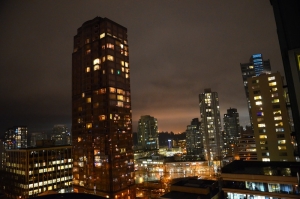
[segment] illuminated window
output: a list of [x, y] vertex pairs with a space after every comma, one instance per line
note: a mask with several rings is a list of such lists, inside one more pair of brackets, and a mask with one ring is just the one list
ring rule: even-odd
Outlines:
[[262, 161], [265, 162], [269, 162], [270, 160], [270, 158], [262, 158]]
[[273, 77], [268, 77], [268, 81], [270, 81], [275, 80], [275, 76], [271, 76]]
[[128, 62], [125, 62], [125, 67], [128, 67], [129, 66]]
[[258, 105], [262, 105], [262, 101], [256, 101], [255, 104]]
[[259, 133], [262, 133], [260, 134], [265, 133], [266, 133], [266, 129], [259, 129]]
[[249, 69], [253, 69], [254, 67], [253, 66], [249, 66]]
[[108, 48], [114, 49], [114, 45], [110, 43], [107, 43], [106, 46]]
[[86, 98], [86, 102], [89, 103], [91, 103], [91, 98]]
[[262, 139], [267, 139], [267, 135], [260, 135], [259, 138]]
[[269, 89], [274, 92], [275, 91], [277, 91], [277, 88], [276, 87]]
[[260, 96], [254, 96], [254, 100], [262, 99], [262, 97]]
[[278, 144], [286, 144], [286, 140], [278, 140]]
[[104, 38], [105, 37], [105, 33], [101, 33], [103, 34], [100, 34], [100, 39]]
[[88, 129], [92, 128], [92, 123], [87, 123], [86, 126], [87, 130]]
[[111, 74], [114, 74], [114, 69], [111, 69]]
[[107, 60], [112, 61], [114, 61], [114, 57], [111, 55], [107, 55]]
[[278, 93], [274, 93], [270, 95], [272, 96], [270, 97], [278, 97]]
[[81, 142], [82, 138], [81, 140], [81, 137], [78, 137], [78, 142]]
[[105, 56], [103, 57], [102, 58], [102, 62], [105, 62], [106, 58], [105, 60]]
[[267, 141], [260, 141], [260, 144], [267, 144]]
[[110, 93], [116, 93], [116, 88], [110, 87], [109, 90], [110, 88]]
[[284, 129], [282, 128], [276, 128], [276, 130], [275, 128], [276, 132], [284, 132]]
[[274, 115], [279, 114], [281, 114], [281, 110], [276, 110], [278, 111], [273, 111], [273, 113]]
[[278, 150], [286, 150], [286, 146], [278, 146]]
[[95, 60], [94, 58], [93, 65], [100, 64], [100, 60], [101, 59], [97, 58]]
[[280, 123], [275, 123], [275, 126], [283, 126], [283, 122], [278, 122]]
[[87, 67], [86, 70], [86, 72], [90, 72], [90, 67]]
[[124, 103], [120, 101], [118, 101], [117, 104], [118, 107], [123, 107], [124, 105]]
[[126, 152], [126, 148], [120, 148], [120, 153], [125, 153]]
[[262, 148], [261, 146], [261, 150], [268, 150], [268, 147], [263, 146]]
[[94, 71], [99, 70], [100, 69], [100, 65], [96, 64], [98, 65], [94, 65]]
[[105, 94], [106, 92], [106, 88], [101, 88], [100, 91], [101, 94]]
[[264, 116], [264, 112], [257, 112], [257, 116]]
[[273, 98], [272, 103], [279, 103], [279, 99], [274, 99]]
[[106, 120], [106, 116], [104, 115], [100, 115], [99, 118], [100, 121], [102, 121]]
[[117, 95], [117, 100], [123, 101], [124, 99], [123, 95]]
[[259, 82], [258, 78], [257, 80], [252, 80], [252, 82], [253, 84], [258, 83], [259, 83]]
[[129, 74], [125, 74], [125, 78], [129, 78]]
[[263, 122], [264, 120], [264, 118], [257, 118], [257, 122]]
[[269, 86], [276, 86], [278, 84], [275, 82], [271, 82], [270, 81]]
[[82, 98], [86, 97], [85, 96], [85, 93], [82, 93]]
[[90, 54], [91, 52], [91, 50], [89, 48], [87, 51], [86, 49], [86, 54]]
[[262, 124], [258, 124], [258, 127], [266, 127], [266, 126], [263, 122]]
[[263, 151], [262, 156], [269, 156], [269, 152], [264, 152]]
[[275, 119], [273, 120], [282, 120], [282, 116], [277, 116], [273, 118]]

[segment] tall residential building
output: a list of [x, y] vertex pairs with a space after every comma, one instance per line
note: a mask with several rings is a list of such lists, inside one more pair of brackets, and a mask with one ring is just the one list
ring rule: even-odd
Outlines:
[[127, 30], [126, 28], [106, 18], [97, 17], [87, 21], [77, 30], [77, 34], [74, 37], [74, 45], [72, 57], [72, 137], [74, 165], [74, 191], [92, 193], [105, 197], [112, 198], [135, 198], [134, 173], [134, 161], [132, 131], [132, 120], [131, 107], [129, 59], [128, 52]]
[[5, 182], [4, 183], [5, 187], [4, 191], [7, 198], [30, 198], [48, 191], [54, 191], [60, 193], [72, 192], [72, 185], [73, 181], [72, 174], [72, 146], [47, 146], [47, 143], [42, 143], [43, 146], [6, 150], [6, 163], [4, 167], [5, 174], [4, 178]]
[[263, 74], [259, 76], [250, 78], [248, 79], [249, 91], [249, 97], [253, 121], [253, 126], [256, 143], [257, 155], [259, 161], [295, 161], [294, 150], [291, 140], [291, 131], [289, 123], [289, 119], [284, 96], [283, 81], [279, 72], [269, 74]]
[[25, 148], [27, 147], [28, 137], [27, 126], [15, 126], [11, 128], [10, 128], [5, 132], [4, 139], [4, 148], [7, 149], [12, 149]]
[[271, 73], [271, 69], [270, 60], [263, 60], [263, 58], [262, 54], [254, 54], [250, 57], [250, 61], [247, 63], [240, 63], [241, 70], [244, 87], [247, 100], [247, 102], [249, 113], [250, 121], [252, 125], [251, 110], [249, 98], [248, 85], [247, 80], [249, 77], [253, 77], [258, 76], [261, 74], [268, 73], [266, 74]]
[[138, 143], [139, 149], [148, 150], [154, 150], [159, 148], [158, 132], [158, 128], [157, 119], [149, 115], [144, 115], [143, 117], [142, 115], [138, 122], [138, 130], [137, 134], [138, 138]]
[[201, 136], [200, 131], [200, 123], [198, 118], [194, 118], [191, 122], [191, 124], [187, 126], [186, 133], [186, 149], [187, 155], [191, 155], [202, 156], [203, 149]]
[[70, 133], [65, 125], [54, 125], [53, 130], [50, 137], [52, 139], [50, 140], [55, 140], [55, 145], [67, 145], [71, 144], [71, 137]]
[[300, 154], [300, 121], [300, 101], [300, 39], [300, 11], [300, 1], [294, 0], [287, 0], [283, 1], [279, 0], [270, 0], [271, 4], [272, 4], [277, 28], [277, 32], [281, 53], [286, 80], [287, 84], [290, 103], [294, 124], [294, 130], [293, 134], [295, 134], [297, 142], [298, 148], [298, 157]]
[[239, 113], [238, 113], [236, 108], [229, 108], [231, 109], [227, 109], [227, 112], [224, 116], [223, 120], [224, 130], [229, 138], [232, 139], [236, 139], [234, 138], [240, 137], [240, 130], [239, 117]]
[[201, 129], [201, 134], [203, 141], [204, 155], [207, 161], [222, 159], [223, 155], [222, 153], [223, 143], [221, 132], [221, 126], [220, 113], [218, 93], [216, 92], [212, 92], [211, 89], [205, 89], [203, 93], [199, 94], [199, 100], [201, 124], [200, 131]]

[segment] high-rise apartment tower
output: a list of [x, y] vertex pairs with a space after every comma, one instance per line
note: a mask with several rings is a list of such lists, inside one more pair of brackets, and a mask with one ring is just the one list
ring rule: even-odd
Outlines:
[[262, 54], [253, 54], [250, 58], [250, 62], [246, 63], [240, 63], [241, 70], [242, 74], [243, 83], [247, 100], [247, 102], [249, 114], [251, 124], [252, 126], [251, 110], [249, 98], [248, 85], [247, 80], [249, 77], [253, 77], [258, 76], [261, 74], [268, 73], [266, 74], [271, 73], [271, 69], [270, 60], [263, 60], [263, 58]]
[[191, 122], [191, 124], [187, 126], [186, 133], [186, 145], [187, 155], [191, 155], [202, 156], [203, 148], [202, 144], [202, 140], [200, 132], [200, 123], [198, 118], [194, 118]]
[[282, 78], [279, 72], [269, 74], [263, 74], [259, 76], [250, 78], [248, 79], [249, 91], [249, 96], [253, 121], [253, 127], [256, 144], [257, 157], [259, 161], [295, 161], [294, 152], [294, 148], [291, 142], [291, 132], [285, 98], [284, 97], [283, 83]]
[[207, 161], [222, 159], [223, 156], [222, 151], [223, 145], [223, 141], [221, 133], [221, 126], [220, 113], [218, 93], [216, 92], [212, 92], [211, 89], [205, 89], [203, 93], [199, 94], [199, 101], [200, 111], [201, 125], [200, 129], [201, 131], [201, 135], [203, 139], [204, 155]]
[[135, 198], [134, 175], [132, 125], [130, 86], [129, 56], [128, 51], [127, 29], [124, 27], [106, 18], [97, 17], [89, 21], [86, 21], [77, 31], [77, 33], [74, 37], [74, 45], [72, 57], [72, 135], [74, 170], [73, 168], [74, 184], [74, 192], [82, 192], [91, 193], [110, 198]]
[[158, 130], [157, 119], [149, 115], [143, 115], [145, 116], [141, 116], [140, 120], [138, 122], [138, 133], [137, 131], [138, 139], [138, 146], [141, 148], [139, 149], [148, 150], [155, 150], [159, 148], [158, 134]]

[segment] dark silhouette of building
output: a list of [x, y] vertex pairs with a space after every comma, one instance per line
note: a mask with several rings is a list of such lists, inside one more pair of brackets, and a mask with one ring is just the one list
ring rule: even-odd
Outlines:
[[200, 123], [198, 118], [194, 118], [191, 122], [191, 124], [187, 126], [186, 133], [186, 147], [187, 155], [193, 155], [202, 156], [203, 151], [203, 147], [202, 138], [200, 132]]
[[74, 45], [72, 57], [72, 135], [74, 170], [73, 168], [74, 184], [74, 191], [82, 193], [91, 193], [110, 198], [135, 198], [134, 175], [134, 161], [132, 131], [132, 125], [130, 83], [129, 54], [126, 28], [106, 18], [97, 17], [87, 21], [77, 30], [77, 34], [74, 37]]
[[143, 117], [142, 115], [138, 122], [138, 145], [139, 149], [146, 150], [155, 150], [159, 148], [158, 134], [158, 130], [157, 119], [149, 115], [144, 115]]
[[300, 153], [300, 101], [300, 35], [300, 1], [296, 0], [270, 0], [274, 13], [277, 29], [278, 38], [280, 47], [284, 70], [288, 89], [288, 93], [291, 107], [294, 124], [294, 132], [298, 145], [298, 157]]

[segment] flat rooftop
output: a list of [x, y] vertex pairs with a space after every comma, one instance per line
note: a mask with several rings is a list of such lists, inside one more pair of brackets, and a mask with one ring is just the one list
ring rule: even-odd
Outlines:
[[268, 162], [256, 161], [249, 161], [235, 160], [221, 169], [223, 174], [243, 174], [258, 175], [262, 175], [283, 176], [297, 176], [297, 172], [300, 172], [300, 162], [294, 162], [272, 161]]

